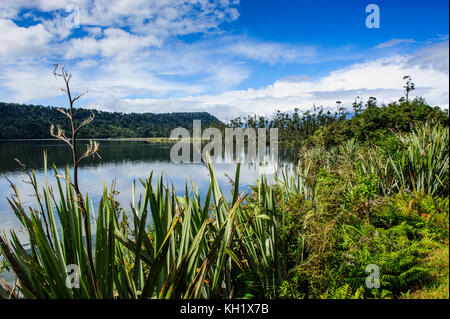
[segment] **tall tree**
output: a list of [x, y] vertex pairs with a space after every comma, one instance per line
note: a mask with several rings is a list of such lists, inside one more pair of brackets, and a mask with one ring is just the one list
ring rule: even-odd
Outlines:
[[411, 76], [407, 75], [408, 76], [404, 76], [403, 79], [405, 81], [405, 85], [402, 87], [405, 88], [406, 103], [409, 103], [409, 93], [414, 90], [415, 90], [415, 85], [412, 81], [412, 80]]
[[357, 115], [361, 113], [363, 105], [363, 103], [360, 97], [358, 96], [357, 96], [352, 104], [353, 110], [354, 110], [354, 114]]

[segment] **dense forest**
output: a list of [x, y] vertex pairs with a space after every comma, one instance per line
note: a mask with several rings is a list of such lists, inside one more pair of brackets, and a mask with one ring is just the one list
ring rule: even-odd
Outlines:
[[352, 112], [348, 112], [339, 100], [337, 101], [336, 112], [325, 111], [323, 107], [314, 106], [312, 110], [308, 110], [301, 113], [297, 107], [293, 112], [285, 112], [277, 111], [273, 117], [250, 115], [246, 117], [238, 117], [230, 121], [229, 126], [235, 128], [239, 127], [264, 128], [278, 128], [279, 143], [297, 146], [312, 145], [320, 143], [327, 147], [336, 146], [354, 137], [359, 141], [379, 140], [395, 132], [409, 132], [419, 123], [434, 120], [448, 127], [448, 110], [443, 111], [437, 106], [433, 107], [427, 104], [424, 98], [419, 97], [407, 102], [403, 97], [397, 102], [378, 105], [376, 97], [370, 97], [365, 104], [358, 96], [352, 104]]
[[[219, 127], [222, 131], [225, 127], [240, 128], [279, 128], [279, 144], [287, 144], [295, 146], [310, 144], [319, 139], [327, 146], [337, 145], [350, 138], [355, 137], [359, 140], [367, 140], [374, 137], [380, 137], [393, 130], [400, 132], [409, 132], [415, 124], [434, 119], [447, 126], [448, 110], [444, 112], [438, 107], [430, 107], [423, 98], [417, 98], [409, 102], [402, 99], [398, 102], [378, 106], [376, 97], [370, 97], [365, 104], [358, 96], [352, 106], [352, 112], [348, 112], [338, 100], [335, 112], [327, 111], [321, 106], [302, 112], [296, 107], [293, 112], [285, 112], [277, 111], [275, 115], [270, 117], [253, 114], [246, 117], [238, 117], [226, 123], [205, 112], [151, 113], [129, 113], [109, 112], [79, 108], [74, 110], [75, 121], [80, 123], [92, 113], [95, 115], [95, 120], [80, 133], [80, 138], [126, 138], [149, 137], [169, 137], [171, 130], [177, 127], [184, 127], [191, 131], [194, 118], [202, 121], [202, 127]], [[0, 139], [45, 138], [51, 138], [49, 129], [51, 124], [59, 125], [64, 130], [68, 131], [69, 127], [64, 115], [52, 107], [25, 105], [0, 102]]]
[[[171, 130], [177, 127], [192, 128], [193, 119], [201, 120], [203, 125], [215, 125], [220, 122], [217, 118], [205, 112], [155, 113], [141, 113], [143, 114], [131, 113], [108, 112], [78, 108], [74, 110], [74, 117], [76, 122], [80, 123], [92, 113], [95, 115], [95, 120], [82, 131], [80, 131], [79, 138], [123, 138], [146, 137], [169, 137]], [[53, 107], [49, 107], [17, 104], [0, 102], [0, 139], [17, 139], [28, 138], [32, 139], [45, 138], [51, 138], [50, 133], [50, 124], [58, 125], [64, 130], [69, 131], [69, 126], [65, 116]]]

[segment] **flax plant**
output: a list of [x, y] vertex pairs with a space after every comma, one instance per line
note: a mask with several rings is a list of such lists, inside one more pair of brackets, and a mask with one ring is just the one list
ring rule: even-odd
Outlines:
[[[99, 207], [96, 234], [110, 234], [95, 250], [95, 258], [94, 275], [92, 274], [90, 262], [84, 239], [84, 215], [91, 216], [93, 208], [87, 204], [82, 211], [67, 167], [64, 176], [53, 165], [57, 186], [57, 195], [48, 184], [46, 155], [44, 152], [44, 179], [43, 196], [39, 193], [37, 179], [33, 169], [29, 174], [30, 182], [35, 191], [35, 195], [40, 204], [38, 209], [29, 208], [29, 213], [23, 205], [17, 186], [11, 183], [15, 195], [8, 200], [13, 211], [20, 221], [27, 236], [30, 248], [26, 249], [14, 230], [10, 231], [9, 236], [0, 236], [0, 245], [7, 260], [18, 280], [20, 293], [26, 298], [91, 298], [112, 296], [112, 284], [100, 286], [101, 279], [109, 276], [115, 249], [113, 231], [117, 222], [110, 210], [108, 201], [101, 200]], [[67, 283], [69, 275], [67, 271], [69, 265], [76, 265], [79, 269], [80, 288], [71, 288]], [[45, 229], [44, 219], [48, 219], [49, 231]], [[87, 195], [83, 203], [90, 203]]]
[[439, 124], [431, 123], [426, 123], [417, 127], [410, 133], [396, 134], [396, 138], [405, 145], [405, 149], [398, 155], [399, 160], [394, 160], [393, 154], [385, 156], [381, 155], [379, 149], [375, 148], [371, 148], [364, 153], [360, 153], [360, 167], [363, 174], [376, 174], [380, 180], [379, 186], [381, 194], [386, 195], [403, 190], [416, 191], [432, 195], [442, 195], [448, 194], [449, 164], [449, 129]]
[[[250, 212], [241, 206], [247, 195], [239, 192], [239, 164], [236, 171], [232, 202], [227, 202], [219, 186], [212, 164], [208, 162], [210, 177], [210, 187], [203, 202], [194, 186], [191, 193], [186, 185], [185, 196], [177, 196], [174, 189], [164, 185], [162, 176], [154, 182], [152, 174], [146, 179], [139, 179], [145, 192], [137, 198], [133, 183], [131, 207], [132, 232], [121, 226], [111, 198], [105, 188], [96, 213], [86, 194], [84, 210], [88, 216], [95, 216], [95, 237], [93, 250], [94, 276], [91, 275], [89, 257], [83, 240], [84, 214], [77, 201], [77, 195], [67, 167], [64, 175], [53, 166], [57, 187], [57, 193], [48, 185], [46, 157], [44, 153], [44, 164], [45, 180], [41, 195], [34, 170], [28, 173], [37, 199], [42, 201], [38, 209], [27, 209], [23, 206], [17, 186], [11, 184], [15, 195], [9, 199], [10, 205], [22, 224], [29, 241], [30, 249], [25, 249], [15, 231], [0, 236], [0, 246], [8, 262], [18, 279], [18, 288], [22, 296], [26, 298], [217, 298], [234, 298], [237, 274], [249, 271], [262, 288], [263, 294], [268, 297], [276, 297], [278, 286], [285, 277], [283, 262], [278, 250], [276, 215], [272, 190], [263, 176], [258, 181], [260, 208]], [[67, 271], [69, 265], [77, 265], [79, 269], [79, 288], [66, 285], [70, 275]], [[45, 219], [48, 223], [48, 233]]]
[[406, 185], [410, 190], [414, 190], [432, 195], [437, 195], [448, 194], [449, 156], [449, 130], [441, 125], [434, 123], [426, 123], [422, 126], [416, 127], [411, 133], [399, 136], [400, 140], [408, 146], [402, 154], [400, 161], [397, 163], [390, 158], [390, 162], [395, 172], [395, 175], [401, 185]]

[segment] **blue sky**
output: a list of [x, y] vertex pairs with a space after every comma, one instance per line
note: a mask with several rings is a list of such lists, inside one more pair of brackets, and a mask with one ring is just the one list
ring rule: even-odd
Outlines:
[[[448, 1], [409, 1], [267, 0], [263, 1], [249, 0], [156, 0], [152, 1], [136, 0], [20, 0], [0, 2], [0, 101], [61, 106], [67, 106], [66, 99], [58, 88], [62, 85], [52, 76], [52, 63], [63, 63], [73, 75], [72, 90], [89, 92], [78, 105], [110, 111], [134, 112], [209, 111], [224, 120], [245, 113], [271, 114], [277, 110], [310, 109], [314, 104], [334, 108], [337, 99], [349, 108], [355, 96], [375, 96], [382, 102], [396, 101], [402, 94], [402, 76], [411, 75], [416, 85], [415, 94], [425, 97], [430, 104], [448, 108], [449, 101], [448, 38]], [[366, 28], [366, 7], [375, 3], [380, 9], [380, 28]]]

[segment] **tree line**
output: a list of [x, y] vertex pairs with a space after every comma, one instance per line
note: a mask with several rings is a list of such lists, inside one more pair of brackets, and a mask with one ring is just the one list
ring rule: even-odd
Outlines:
[[250, 115], [246, 117], [238, 117], [230, 121], [227, 126], [234, 128], [278, 128], [279, 143], [297, 146], [320, 144], [327, 147], [335, 146], [349, 139], [354, 138], [361, 141], [366, 141], [393, 131], [400, 132], [410, 132], [416, 124], [428, 121], [436, 121], [448, 127], [448, 110], [443, 111], [437, 106], [433, 107], [427, 104], [424, 98], [417, 97], [411, 101], [402, 97], [398, 102], [378, 105], [376, 97], [371, 97], [364, 103], [362, 99], [357, 97], [352, 104], [352, 111], [348, 112], [341, 102], [337, 101], [335, 111], [325, 110], [323, 106], [318, 107], [314, 106], [311, 110], [301, 112], [296, 107], [293, 112], [284, 112], [278, 111], [271, 117], [266, 116]]
[[[80, 133], [79, 138], [125, 138], [148, 137], [169, 137], [172, 130], [178, 127], [186, 128], [192, 133], [193, 120], [202, 120], [202, 128], [215, 127], [223, 131], [227, 128], [277, 128], [279, 143], [296, 146], [319, 144], [328, 147], [334, 146], [352, 138], [363, 141], [373, 138], [377, 140], [387, 133], [398, 132], [410, 132], [416, 124], [432, 121], [448, 126], [448, 110], [443, 111], [438, 107], [429, 106], [424, 98], [418, 97], [411, 100], [409, 94], [416, 89], [410, 76], [404, 76], [404, 95], [396, 102], [378, 104], [376, 97], [371, 96], [365, 101], [358, 96], [353, 100], [351, 112], [347, 109], [341, 101], [336, 101], [335, 110], [314, 105], [311, 109], [301, 112], [299, 108], [286, 112], [277, 111], [272, 117], [253, 114], [238, 117], [225, 123], [206, 112], [152, 113], [131, 113], [109, 112], [79, 108], [73, 108], [75, 123], [82, 123], [84, 119], [95, 116], [95, 120]], [[67, 110], [48, 107], [0, 102], [0, 139], [43, 138], [51, 138], [49, 129], [52, 122], [65, 131], [71, 130], [63, 115]]]
[[[148, 137], [169, 137], [172, 130], [177, 127], [182, 127], [192, 130], [193, 120], [201, 120], [203, 125], [208, 126], [218, 126], [220, 122], [217, 118], [206, 112], [151, 113], [133, 113], [109, 112], [79, 108], [74, 109], [74, 118], [75, 122], [80, 123], [92, 113], [95, 117], [94, 121], [88, 125], [79, 134], [79, 138], [125, 138]], [[50, 131], [50, 125], [53, 124], [60, 126], [65, 132], [71, 130], [64, 115], [55, 108], [48, 106], [39, 106], [0, 102], [0, 139], [28, 139], [51, 138]]]

